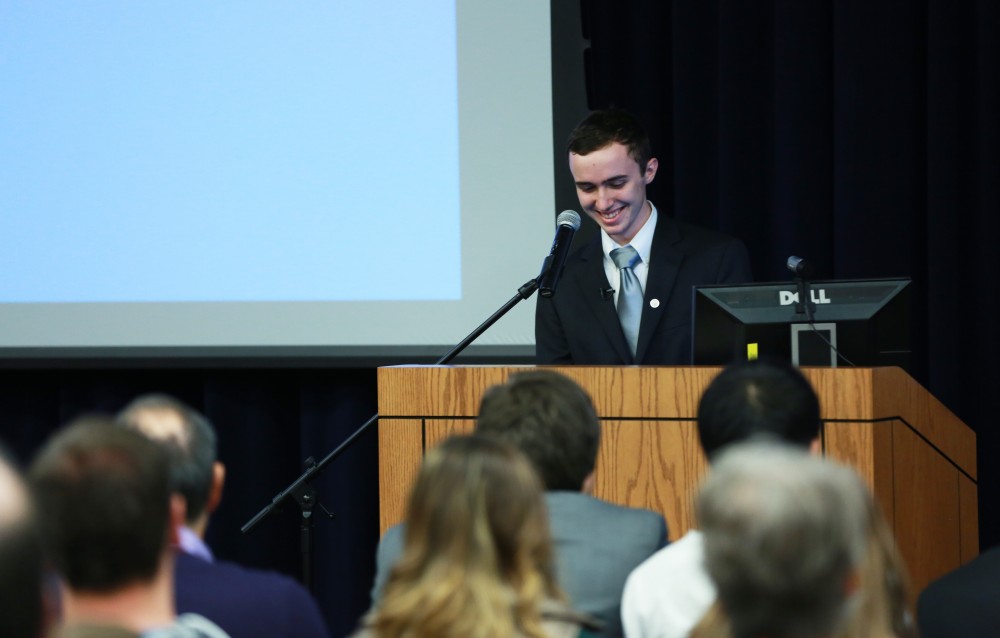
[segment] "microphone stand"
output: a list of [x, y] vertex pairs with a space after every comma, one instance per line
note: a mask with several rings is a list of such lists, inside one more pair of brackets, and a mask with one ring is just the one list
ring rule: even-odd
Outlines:
[[811, 292], [809, 284], [806, 278], [803, 274], [798, 274], [795, 279], [797, 285], [798, 301], [795, 305], [795, 314], [805, 314], [808, 322], [812, 324], [815, 305], [811, 299]]
[[[311, 591], [313, 587], [312, 564], [313, 530], [312, 508], [318, 504], [316, 490], [312, 483], [313, 479], [335, 458], [365, 432], [378, 420], [379, 414], [375, 413], [339, 445], [317, 463], [311, 457], [305, 461], [306, 468], [302, 475], [276, 496], [240, 529], [243, 534], [247, 533], [290, 498], [294, 499], [300, 508], [302, 516], [300, 532], [303, 578], [303, 584]], [[526, 300], [538, 289], [538, 281], [546, 273], [546, 261], [538, 278], [532, 279], [519, 287], [516, 294], [450, 351], [438, 360], [434, 365], [444, 365], [450, 362], [470, 344], [521, 301]], [[333, 516], [319, 504], [328, 516]]]

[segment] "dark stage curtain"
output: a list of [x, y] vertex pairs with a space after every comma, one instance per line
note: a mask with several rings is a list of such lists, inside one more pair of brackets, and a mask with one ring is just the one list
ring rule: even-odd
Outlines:
[[1000, 221], [1000, 5], [992, 0], [837, 0], [634, 0], [630, 2], [582, 1], [589, 108], [617, 106], [631, 110], [649, 127], [660, 169], [649, 198], [678, 218], [721, 229], [746, 240], [757, 281], [789, 280], [784, 261], [792, 253], [814, 261], [817, 278], [913, 277], [914, 287], [912, 319], [916, 377], [978, 433], [981, 540], [984, 548], [1000, 541], [1000, 515], [990, 506], [1000, 497], [1000, 472], [992, 461], [1000, 448], [989, 396], [1000, 384], [997, 368], [998, 262], [995, 249]]
[[[165, 368], [97, 369], [68, 368], [0, 370], [0, 437], [22, 463], [26, 464], [51, 433], [73, 418], [88, 413], [115, 413], [134, 397], [145, 392], [167, 392], [201, 410], [215, 424], [219, 437], [219, 457], [227, 465], [227, 479], [222, 504], [210, 523], [208, 543], [219, 557], [300, 577], [300, 511], [293, 501], [244, 536], [239, 528], [303, 472], [302, 461], [311, 455], [319, 461], [376, 411], [375, 369], [178, 368], [171, 366]], [[377, 451], [376, 428], [372, 428], [327, 466], [316, 482], [321, 502], [336, 517], [331, 520], [316, 509], [313, 562], [316, 595], [334, 637], [348, 635], [369, 605], [369, 592], [374, 572], [374, 553], [378, 536]]]

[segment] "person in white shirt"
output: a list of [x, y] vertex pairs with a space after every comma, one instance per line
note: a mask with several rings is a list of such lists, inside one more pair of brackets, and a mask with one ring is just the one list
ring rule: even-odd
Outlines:
[[[736, 364], [726, 369], [712, 381], [699, 402], [697, 421], [700, 444], [710, 462], [725, 447], [758, 435], [769, 435], [781, 441], [818, 453], [820, 426], [818, 397], [812, 387], [799, 371], [788, 363], [760, 360]], [[679, 540], [658, 551], [634, 569], [626, 580], [621, 606], [622, 624], [627, 638], [685, 638], [716, 599], [716, 590], [704, 567], [703, 537], [699, 531], [692, 529]]]
[[845, 634], [845, 627], [856, 620], [854, 612], [863, 598], [862, 575], [869, 550], [871, 500], [866, 487], [854, 470], [769, 438], [731, 446], [720, 455], [697, 500], [698, 517], [702, 525], [705, 568], [711, 576], [734, 638], [828, 638], [843, 636], [889, 637], [875, 618]]

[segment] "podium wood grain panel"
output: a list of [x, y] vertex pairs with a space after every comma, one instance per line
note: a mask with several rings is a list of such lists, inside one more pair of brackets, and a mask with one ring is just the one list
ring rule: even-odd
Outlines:
[[843, 422], [833, 421], [824, 423], [822, 431], [824, 454], [841, 463], [852, 466], [871, 489], [890, 526], [894, 525], [894, 513], [892, 433], [893, 422]]
[[401, 520], [405, 511], [407, 494], [422, 460], [423, 450], [422, 424], [419, 420], [405, 419], [395, 419], [380, 417], [378, 422], [379, 462], [380, 531], [384, 531]]
[[870, 368], [803, 368], [802, 372], [812, 385], [820, 398], [821, 420], [870, 420], [874, 418], [872, 392], [872, 377]]
[[[875, 482], [875, 475], [871, 461], [875, 456], [874, 434], [875, 424], [868, 422], [825, 422], [822, 427], [823, 449], [825, 455], [842, 463], [854, 466], [868, 485], [874, 488]], [[856, 464], [854, 460], [864, 460], [862, 464]]]
[[694, 421], [645, 420], [641, 421], [612, 421], [602, 421], [602, 443], [595, 472], [595, 496], [617, 504], [650, 509], [661, 513], [667, 519], [670, 539], [675, 541], [694, 525], [694, 505], [695, 489], [706, 469], [707, 463], [700, 448]]
[[[977, 530], [975, 434], [902, 370], [891, 368], [807, 368], [802, 370], [820, 396], [824, 448], [829, 456], [855, 467], [872, 490], [894, 529], [918, 590], [931, 578], [978, 554]], [[596, 495], [609, 501], [659, 511], [667, 518], [673, 540], [693, 526], [693, 499], [706, 466], [693, 425], [702, 391], [721, 369], [709, 367], [548, 367], [574, 379], [592, 396], [602, 424], [602, 445], [596, 471]], [[382, 530], [402, 519], [405, 498], [425, 447], [453, 432], [472, 429], [482, 392], [517, 371], [535, 369], [531, 366], [510, 367], [408, 366], [379, 369], [380, 518]]]
[[462, 434], [468, 434], [474, 431], [475, 425], [475, 419], [434, 419], [425, 421], [425, 431], [426, 435], [425, 444], [425, 449], [429, 449], [436, 446], [446, 439], [452, 436]]
[[873, 414], [875, 418], [898, 417], [907, 423], [911, 428], [973, 480], [977, 480], [976, 437], [974, 432], [923, 387], [899, 368], [875, 368], [871, 370], [873, 378]]
[[893, 434], [896, 473], [894, 494], [895, 530], [901, 552], [910, 569], [915, 591], [920, 591], [933, 580], [961, 564], [961, 520], [958, 470], [932, 448], [924, 444], [920, 437], [908, 428], [899, 427]]
[[976, 484], [964, 474], [959, 473], [958, 478], [959, 486], [961, 532], [961, 560], [963, 564], [976, 557], [979, 553], [978, 516], [978, 490]]
[[[668, 368], [628, 367], [544, 367], [574, 379], [591, 395], [600, 417], [637, 418], [666, 415], [691, 419], [695, 418], [698, 399], [706, 386], [722, 369], [715, 367]], [[391, 417], [409, 416], [420, 417], [431, 415], [476, 416], [482, 392], [490, 386], [504, 381], [511, 373], [537, 369], [533, 366], [511, 367], [487, 366], [402, 366], [378, 369], [379, 415]], [[662, 370], [670, 370], [671, 374], [664, 376]]]
[[404, 416], [417, 417], [436, 416], [475, 416], [478, 412], [478, 407], [482, 392], [492, 385], [503, 382], [510, 374], [526, 368], [487, 366], [452, 367], [447, 366], [403, 366], [387, 368], [380, 368], [378, 372], [378, 402], [380, 415], [393, 417]]

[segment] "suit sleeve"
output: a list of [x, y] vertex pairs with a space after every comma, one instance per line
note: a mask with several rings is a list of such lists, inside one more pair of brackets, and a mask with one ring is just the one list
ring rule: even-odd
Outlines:
[[539, 296], [536, 302], [535, 331], [535, 339], [536, 363], [541, 365], [552, 364], [572, 364], [573, 361], [563, 327], [554, 302], [550, 299]]
[[294, 586], [290, 592], [290, 626], [294, 628], [294, 638], [330, 638], [330, 633], [316, 601], [310, 592], [296, 582], [292, 582]]
[[403, 537], [403, 529], [401, 525], [397, 525], [388, 529], [378, 543], [376, 555], [376, 572], [375, 579], [371, 593], [372, 607], [375, 607], [380, 600], [390, 572], [402, 553]]
[[661, 549], [667, 545], [669, 541], [669, 535], [666, 520], [662, 516], [658, 516], [658, 538], [656, 550]]

